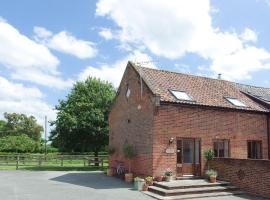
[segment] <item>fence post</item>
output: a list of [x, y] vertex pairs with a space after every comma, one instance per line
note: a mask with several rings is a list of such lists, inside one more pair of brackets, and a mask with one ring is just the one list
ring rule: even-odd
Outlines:
[[19, 155], [17, 155], [16, 160], [16, 170], [18, 170], [19, 166]]
[[102, 171], [104, 169], [103, 166], [104, 166], [103, 159], [102, 157], [101, 159], [101, 163]]
[[63, 167], [63, 154], [61, 157], [61, 167]]
[[38, 161], [39, 167], [42, 165], [42, 159], [40, 154], [39, 159], [39, 163]]
[[83, 159], [84, 163], [84, 168], [86, 165], [86, 158], [84, 157]]

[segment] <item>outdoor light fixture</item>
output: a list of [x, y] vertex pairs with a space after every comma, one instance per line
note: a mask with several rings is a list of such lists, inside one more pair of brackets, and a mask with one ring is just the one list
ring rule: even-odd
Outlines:
[[169, 140], [169, 144], [172, 144], [174, 140], [174, 138], [172, 136]]

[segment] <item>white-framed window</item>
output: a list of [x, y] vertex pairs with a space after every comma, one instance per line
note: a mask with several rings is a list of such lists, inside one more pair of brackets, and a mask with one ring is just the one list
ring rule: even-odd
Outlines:
[[231, 97], [225, 97], [230, 103], [236, 106], [241, 107], [247, 107], [244, 103], [239, 100], [239, 99]]
[[170, 90], [173, 95], [179, 100], [192, 101], [193, 100], [186, 92], [182, 91]]

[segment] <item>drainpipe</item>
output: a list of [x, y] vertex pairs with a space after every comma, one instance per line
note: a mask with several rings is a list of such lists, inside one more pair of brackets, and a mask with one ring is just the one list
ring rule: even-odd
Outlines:
[[268, 145], [268, 158], [270, 161], [270, 114], [268, 114], [267, 117], [267, 131]]

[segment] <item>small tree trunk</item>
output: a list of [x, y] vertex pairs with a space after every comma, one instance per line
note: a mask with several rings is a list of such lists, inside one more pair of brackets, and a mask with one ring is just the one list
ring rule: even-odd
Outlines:
[[94, 158], [95, 162], [95, 166], [99, 167], [99, 161], [98, 163], [99, 160], [98, 155], [98, 151], [96, 151], [94, 152], [95, 160]]

